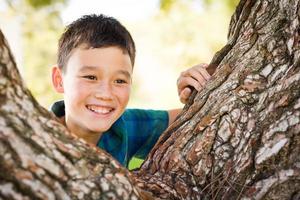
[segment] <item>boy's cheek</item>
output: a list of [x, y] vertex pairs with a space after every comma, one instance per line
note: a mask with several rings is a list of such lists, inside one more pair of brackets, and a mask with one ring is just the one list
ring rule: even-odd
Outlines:
[[89, 91], [90, 89], [91, 91], [91, 85], [90, 85], [83, 81], [79, 80], [78, 81], [74, 81], [70, 87], [73, 92], [81, 93], [85, 93]]
[[128, 89], [125, 89], [117, 91], [116, 92], [115, 94], [117, 94], [119, 101], [122, 107], [125, 109], [125, 108], [127, 105], [128, 104], [131, 92], [130, 88], [126, 88]]
[[131, 93], [131, 87], [130, 87], [125, 90], [123, 96], [124, 94], [124, 96], [127, 100], [128, 101], [130, 97]]

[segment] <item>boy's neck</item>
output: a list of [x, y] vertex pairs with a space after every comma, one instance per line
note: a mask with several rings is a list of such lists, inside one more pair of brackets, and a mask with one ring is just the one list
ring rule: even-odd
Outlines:
[[81, 132], [81, 130], [76, 129], [74, 130], [67, 128], [78, 137], [86, 141], [88, 144], [97, 145], [98, 142], [102, 135], [102, 133], [96, 133], [92, 132], [94, 133]]
[[61, 117], [63, 118], [60, 118], [61, 122], [65, 125], [70, 132], [74, 134], [78, 137], [86, 141], [88, 144], [97, 145], [98, 142], [102, 135], [102, 133], [100, 132], [94, 133], [96, 132], [91, 132], [89, 133], [79, 128], [75, 127], [70, 124], [67, 123], [65, 117]]
[[93, 133], [95, 134], [89, 134], [84, 136], [78, 135], [80, 134], [75, 133], [77, 136], [85, 140], [88, 144], [97, 145], [98, 142], [102, 135], [102, 133], [97, 134]]

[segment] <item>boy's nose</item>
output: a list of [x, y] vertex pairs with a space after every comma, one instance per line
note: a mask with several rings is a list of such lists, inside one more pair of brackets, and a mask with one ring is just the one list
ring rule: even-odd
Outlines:
[[96, 88], [95, 91], [95, 97], [99, 99], [108, 100], [112, 99], [112, 93], [110, 84], [106, 83], [99, 83]]

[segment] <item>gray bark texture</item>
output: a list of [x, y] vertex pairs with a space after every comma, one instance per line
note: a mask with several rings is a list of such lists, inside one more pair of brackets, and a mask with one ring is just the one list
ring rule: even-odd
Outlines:
[[212, 78], [201, 92], [194, 92], [189, 102], [175, 122], [166, 130], [139, 170], [130, 173], [109, 155], [103, 151], [87, 144], [70, 133], [46, 110], [38, 104], [24, 85], [15, 64], [7, 44], [2, 33], [0, 33], [0, 200], [13, 199], [296, 199], [300, 199], [300, 45], [300, 0], [241, 0], [232, 18], [229, 29], [228, 42], [215, 56], [210, 64], [211, 73], [217, 68]]
[[140, 185], [159, 197], [167, 199], [300, 199], [300, 42], [300, 5], [299, 0], [241, 0], [232, 19], [230, 25], [227, 45], [212, 59], [211, 66], [218, 66], [213, 78], [202, 91], [197, 94], [185, 108], [183, 112], [176, 121], [172, 124], [161, 138], [138, 173], [145, 185]]

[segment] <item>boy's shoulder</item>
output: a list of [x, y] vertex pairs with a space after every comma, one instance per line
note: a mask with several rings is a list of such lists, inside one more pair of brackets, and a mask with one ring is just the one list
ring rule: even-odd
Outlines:
[[134, 121], [147, 120], [158, 120], [156, 119], [164, 120], [168, 119], [168, 112], [165, 110], [161, 110], [145, 109], [129, 108], [125, 110], [126, 111], [122, 114], [122, 118], [126, 121], [130, 120]]

